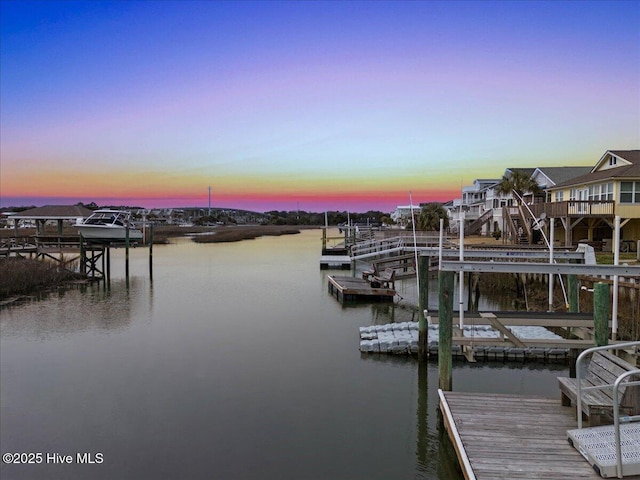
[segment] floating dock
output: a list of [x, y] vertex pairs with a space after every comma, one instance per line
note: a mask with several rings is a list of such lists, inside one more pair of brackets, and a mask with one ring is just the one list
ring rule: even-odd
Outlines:
[[[509, 334], [525, 342], [524, 347], [514, 346], [501, 331], [489, 325], [469, 325], [464, 327], [464, 337], [455, 337], [463, 340], [453, 344], [452, 354], [457, 357], [464, 357], [471, 360], [494, 360], [537, 361], [564, 360], [568, 358], [570, 349], [565, 345], [562, 338], [541, 326], [509, 326]], [[418, 322], [401, 322], [359, 328], [360, 338], [359, 348], [362, 353], [407, 355], [418, 353]], [[438, 356], [438, 325], [428, 325], [428, 355]], [[462, 348], [464, 344], [474, 354], [471, 355]], [[532, 342], [537, 346], [527, 346]]]
[[346, 255], [335, 255], [323, 254], [320, 258], [320, 268], [325, 269], [334, 268], [344, 270], [350, 270], [352, 262], [350, 256]]
[[[601, 478], [581, 455], [567, 440], [567, 431], [576, 427], [575, 408], [562, 406], [559, 400], [515, 395], [480, 394], [456, 392], [446, 392], [439, 389], [440, 405], [445, 427], [456, 452], [464, 476], [466, 480], [533, 479], [597, 479]], [[638, 480], [638, 476], [624, 478]]]
[[382, 287], [376, 288], [372, 286], [370, 282], [361, 278], [342, 276], [334, 276], [328, 275], [328, 290], [331, 295], [334, 296], [342, 303], [362, 301], [379, 302], [392, 302], [396, 293], [394, 289]]

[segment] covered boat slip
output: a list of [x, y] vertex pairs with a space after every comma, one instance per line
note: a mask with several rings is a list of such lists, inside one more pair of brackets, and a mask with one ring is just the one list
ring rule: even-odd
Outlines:
[[[567, 431], [576, 427], [575, 408], [562, 406], [558, 400], [538, 397], [525, 397], [517, 395], [481, 394], [445, 391], [439, 389], [440, 406], [445, 426], [456, 452], [465, 478], [469, 480], [530, 479], [596, 479], [601, 478], [583, 457], [567, 440]], [[634, 475], [623, 478], [638, 480], [640, 476]]]

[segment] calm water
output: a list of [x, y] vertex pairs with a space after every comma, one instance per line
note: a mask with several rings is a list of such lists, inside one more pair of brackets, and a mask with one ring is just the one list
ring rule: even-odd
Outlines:
[[[358, 326], [413, 319], [411, 309], [386, 305], [363, 305], [345, 308], [327, 294], [326, 273], [319, 270], [320, 231], [304, 231], [301, 235], [265, 238], [230, 244], [196, 244], [184, 239], [172, 245], [154, 247], [154, 279], [149, 281], [147, 249], [132, 250], [130, 286], [124, 281], [124, 251], [112, 251], [112, 282], [107, 291], [102, 284], [53, 294], [43, 299], [0, 309], [0, 452], [39, 452], [74, 456], [74, 464], [1, 465], [2, 479], [116, 479], [458, 479], [455, 456], [439, 432], [437, 417], [437, 364], [420, 365], [413, 359], [360, 355]], [[454, 364], [454, 389], [558, 396], [556, 376], [566, 374], [565, 367], [497, 363], [475, 365]], [[102, 464], [75, 464], [77, 453], [103, 454]], [[408, 303], [416, 294], [409, 282], [399, 288]]]

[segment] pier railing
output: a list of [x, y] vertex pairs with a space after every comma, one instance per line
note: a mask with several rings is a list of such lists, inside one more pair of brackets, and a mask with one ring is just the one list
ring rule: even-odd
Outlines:
[[[439, 244], [439, 237], [432, 235], [424, 235], [416, 236], [415, 243], [413, 236], [405, 235], [401, 235], [377, 240], [374, 239], [360, 242], [352, 246], [351, 251], [351, 257], [355, 260], [404, 251], [418, 247], [437, 247]], [[447, 248], [450, 244], [449, 240], [447, 240]]]

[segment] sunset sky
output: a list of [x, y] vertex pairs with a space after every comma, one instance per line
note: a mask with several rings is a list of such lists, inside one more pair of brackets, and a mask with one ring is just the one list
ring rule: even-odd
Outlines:
[[295, 2], [259, 1], [36, 1], [0, 0], [0, 206], [88, 203], [168, 207], [208, 206], [208, 186], [212, 187], [212, 206], [256, 210], [310, 210], [391, 211], [398, 205], [408, 205], [411, 190], [414, 202], [445, 201], [460, 196], [460, 188], [478, 178], [499, 178], [507, 167], [593, 165], [607, 149], [640, 149], [640, 2], [433, 1]]

